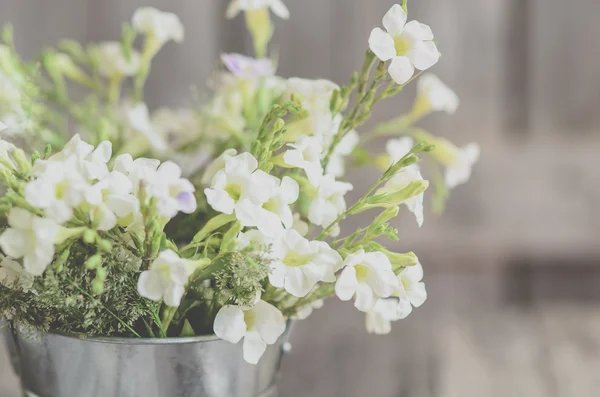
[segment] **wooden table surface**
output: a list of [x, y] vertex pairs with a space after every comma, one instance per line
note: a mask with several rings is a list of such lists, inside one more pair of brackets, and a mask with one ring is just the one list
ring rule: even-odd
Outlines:
[[[281, 388], [281, 397], [500, 397], [515, 396], [538, 397], [595, 397], [600, 395], [600, 303], [535, 303], [526, 307], [502, 303], [488, 277], [445, 276], [429, 277], [430, 298], [424, 307], [397, 325], [389, 336], [369, 336], [364, 329], [364, 317], [349, 304], [331, 301], [309, 319], [294, 326], [291, 353], [285, 358]], [[4, 348], [0, 346], [0, 397], [18, 397], [16, 380], [10, 371], [4, 355]]]

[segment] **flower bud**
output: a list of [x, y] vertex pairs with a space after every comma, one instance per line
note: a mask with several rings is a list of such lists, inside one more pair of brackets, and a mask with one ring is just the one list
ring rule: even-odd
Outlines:
[[101, 267], [97, 269], [96, 272], [95, 280], [97, 280], [101, 282], [103, 282], [105, 281], [107, 277], [107, 273], [105, 269]]
[[429, 181], [424, 180], [411, 181], [403, 190], [391, 193], [384, 193], [373, 196], [367, 199], [367, 204], [368, 208], [379, 207], [388, 208], [399, 205], [405, 202], [405, 201], [422, 193], [426, 190], [429, 185]]
[[87, 244], [93, 244], [95, 240], [96, 236], [96, 232], [94, 230], [88, 229], [83, 233], [83, 241]]
[[88, 270], [92, 270], [97, 268], [101, 265], [102, 259], [102, 257], [98, 254], [92, 256], [86, 261], [85, 265]]
[[27, 175], [31, 169], [31, 163], [27, 158], [23, 150], [18, 148], [13, 148], [10, 153], [14, 161], [17, 165], [18, 170], [23, 174]]
[[99, 295], [103, 293], [104, 291], [104, 287], [103, 282], [102, 282], [98, 280], [94, 280], [92, 283], [92, 290], [94, 294]]
[[394, 218], [398, 215], [399, 211], [399, 207], [397, 206], [393, 206], [384, 210], [380, 215], [376, 217], [373, 223], [375, 225], [379, 225], [385, 223]]

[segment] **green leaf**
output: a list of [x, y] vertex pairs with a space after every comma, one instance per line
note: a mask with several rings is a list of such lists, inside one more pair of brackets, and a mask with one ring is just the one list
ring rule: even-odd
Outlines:
[[185, 319], [184, 324], [182, 330], [180, 334], [180, 337], [190, 337], [195, 336], [195, 332], [193, 328], [187, 319]]

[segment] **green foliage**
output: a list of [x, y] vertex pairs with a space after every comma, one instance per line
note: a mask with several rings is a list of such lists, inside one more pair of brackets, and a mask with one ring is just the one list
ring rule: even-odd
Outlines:
[[[12, 320], [41, 329], [92, 336], [149, 336], [143, 323], [151, 324], [161, 304], [140, 298], [136, 288], [139, 275], [139, 261], [131, 255], [119, 250], [104, 258], [101, 268], [91, 271], [83, 263], [89, 264], [91, 260], [86, 260], [90, 255], [89, 249], [80, 246], [71, 248], [71, 254], [66, 264], [57, 272], [58, 261], [41, 277], [36, 277], [31, 290], [26, 292], [21, 290], [0, 286], [0, 312], [5, 314]], [[101, 291], [97, 291], [99, 280], [104, 280]]]

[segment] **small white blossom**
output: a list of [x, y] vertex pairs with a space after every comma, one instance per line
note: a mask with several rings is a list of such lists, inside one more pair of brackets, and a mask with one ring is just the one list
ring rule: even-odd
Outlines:
[[371, 310], [366, 313], [366, 328], [368, 333], [382, 335], [389, 334], [391, 331], [391, 323], [400, 319], [398, 313], [398, 301], [395, 299], [379, 299]]
[[435, 74], [427, 73], [420, 77], [417, 83], [417, 87], [418, 97], [423, 99], [433, 111], [444, 111], [449, 114], [454, 114], [457, 110], [460, 104], [460, 101], [456, 93], [440, 80]]
[[170, 40], [180, 43], [184, 38], [184, 28], [179, 18], [176, 14], [168, 12], [164, 12], [152, 7], [144, 7], [136, 9], [132, 19], [132, 24], [136, 31], [153, 38], [162, 44]]
[[312, 201], [309, 209], [308, 218], [311, 223], [325, 228], [335, 221], [347, 208], [344, 196], [354, 188], [350, 183], [336, 181], [333, 175], [326, 175], [320, 179], [318, 185], [317, 196]]
[[[403, 168], [387, 182], [384, 188], [380, 190], [381, 193], [388, 192], [396, 192], [402, 190], [408, 186], [411, 182], [416, 181], [423, 180], [418, 164], [413, 164]], [[387, 152], [391, 159], [390, 165], [398, 161], [408, 154], [414, 146], [414, 141], [408, 137], [389, 140], [386, 145]], [[420, 228], [424, 220], [424, 193], [420, 194], [410, 198], [404, 202], [407, 207], [415, 216]]]
[[424, 282], [422, 282], [424, 273], [422, 265], [418, 262], [416, 265], [407, 267], [398, 274], [398, 279], [400, 283], [399, 289], [393, 294], [399, 298], [397, 305], [397, 311], [398, 319], [404, 319], [412, 312], [413, 306], [416, 308], [420, 307], [427, 300], [427, 294]]
[[300, 168], [305, 171], [310, 183], [314, 186], [318, 186], [320, 180], [323, 174], [323, 169], [321, 164], [321, 160], [323, 149], [322, 145], [318, 137], [302, 135], [295, 143], [288, 144], [289, 148], [283, 155], [284, 162], [289, 166]]
[[121, 43], [117, 42], [104, 42], [97, 45], [97, 53], [99, 57], [98, 62], [98, 69], [100, 74], [109, 78], [117, 76], [131, 76], [136, 74], [140, 68], [140, 56], [138, 52], [132, 49], [129, 58], [127, 58]]
[[372, 30], [369, 40], [369, 46], [372, 52], [382, 61], [392, 61], [388, 70], [391, 76], [397, 84], [406, 84], [414, 74], [414, 69], [423, 70], [428, 69], [437, 63], [440, 56], [436, 45], [433, 41], [434, 37], [430, 27], [415, 21], [407, 22], [407, 15], [400, 5], [396, 3], [386, 14], [383, 19], [383, 24], [387, 31], [377, 28]]
[[26, 201], [32, 206], [36, 208], [43, 209], [45, 216], [60, 224], [67, 222], [72, 218], [73, 210], [82, 204], [86, 191], [91, 187], [84, 178], [78, 171], [77, 165], [78, 159], [74, 156], [72, 156], [63, 161], [47, 161], [43, 168], [43, 173], [37, 174], [37, 178], [27, 183], [24, 190], [24, 196]]
[[324, 303], [324, 299], [318, 299], [309, 304], [298, 309], [297, 313], [291, 318], [299, 320], [303, 320], [307, 318], [312, 314], [315, 309], [319, 309], [323, 307]]
[[144, 187], [148, 199], [152, 197], [156, 198], [158, 211], [163, 217], [172, 218], [179, 212], [189, 214], [194, 212], [197, 207], [196, 199], [194, 194], [195, 188], [190, 181], [182, 177], [182, 170], [178, 165], [170, 161], [165, 162], [161, 164], [158, 160], [143, 158], [133, 160], [130, 154], [119, 155], [115, 160], [114, 170], [127, 175], [132, 182], [134, 195], [138, 196], [140, 187]]
[[0, 236], [0, 247], [6, 255], [14, 259], [23, 258], [24, 269], [31, 275], [38, 276], [42, 274], [47, 267], [52, 261], [55, 251], [54, 243], [59, 227], [56, 223], [49, 219], [40, 218], [21, 208], [12, 208], [8, 214], [8, 221], [9, 227]]
[[282, 0], [232, 0], [226, 12], [226, 17], [229, 19], [235, 18], [241, 11], [247, 11], [270, 8], [274, 14], [283, 19], [289, 19], [290, 15], [289, 11]]
[[188, 180], [182, 177], [182, 170], [178, 165], [168, 160], [160, 165], [147, 186], [148, 193], [157, 199], [157, 210], [163, 217], [172, 218], [179, 212], [190, 214], [196, 210], [197, 206], [197, 202], [194, 194], [195, 188], [193, 184]]
[[240, 78], [249, 79], [260, 77], [272, 76], [275, 72], [274, 62], [268, 58], [257, 59], [234, 53], [227, 54], [225, 53], [221, 55], [221, 60], [228, 70], [235, 76]]
[[361, 311], [366, 312], [370, 311], [375, 305], [378, 299], [390, 297], [399, 287], [399, 282], [392, 269], [392, 265], [386, 255], [380, 252], [372, 252], [366, 253], [363, 249], [348, 256], [344, 262], [344, 267], [336, 283], [335, 287], [336, 295], [342, 300], [346, 301], [355, 298], [355, 307]]
[[300, 101], [302, 108], [312, 115], [322, 113], [330, 112], [330, 103], [333, 92], [340, 89], [339, 85], [328, 80], [322, 79], [315, 80], [299, 78], [289, 78], [287, 82], [286, 96], [290, 98], [292, 94]]
[[205, 171], [202, 177], [201, 183], [204, 185], [209, 185], [212, 183], [213, 179], [217, 173], [221, 170], [225, 168], [226, 161], [231, 158], [237, 155], [237, 151], [234, 149], [227, 149], [208, 166]]
[[91, 211], [91, 219], [97, 226], [97, 230], [109, 230], [113, 228], [118, 224], [124, 227], [128, 226], [134, 222], [138, 215], [139, 209], [139, 202], [137, 198], [131, 194], [133, 190], [133, 185], [130, 179], [124, 174], [114, 170], [108, 177], [97, 183], [86, 191], [85, 198], [86, 202], [94, 207]]
[[218, 212], [229, 214], [235, 213], [237, 218], [252, 223], [257, 223], [258, 212], [252, 203], [265, 203], [269, 198], [270, 191], [273, 186], [273, 177], [260, 170], [257, 170], [258, 164], [255, 158], [249, 153], [243, 153], [225, 160], [225, 167], [217, 172], [212, 179], [211, 187], [204, 190], [209, 205]]
[[112, 145], [110, 141], [102, 141], [96, 148], [82, 140], [78, 134], [77, 134], [65, 145], [63, 149], [46, 160], [37, 160], [34, 164], [32, 172], [35, 176], [44, 173], [47, 166], [52, 165], [58, 162], [73, 161], [69, 159], [75, 157], [75, 165], [71, 172], [78, 172], [89, 182], [102, 179], [109, 174], [107, 164], [111, 157], [112, 153]]
[[471, 143], [462, 148], [456, 148], [451, 155], [452, 159], [449, 163], [446, 164], [445, 181], [447, 186], [451, 189], [466, 182], [470, 179], [473, 167], [478, 160], [480, 155], [480, 146], [474, 143]]
[[0, 285], [11, 288], [21, 289], [24, 291], [30, 290], [34, 281], [32, 276], [24, 270], [22, 266], [17, 262], [5, 256], [0, 264]]
[[163, 299], [165, 304], [172, 307], [178, 307], [185, 292], [185, 287], [188, 282], [189, 278], [197, 268], [197, 264], [193, 261], [181, 258], [173, 251], [169, 249], [161, 252], [157, 258], [152, 263], [149, 269], [141, 273], [138, 282], [137, 288], [138, 292], [141, 296], [154, 301], [158, 301]]
[[255, 172], [253, 175], [253, 182], [264, 189], [265, 194], [263, 203], [255, 200], [245, 200], [241, 201], [236, 208], [237, 217], [244, 226], [249, 227], [255, 226], [262, 232], [271, 237], [279, 237], [287, 229], [293, 227], [293, 215], [290, 205], [298, 199], [299, 193], [299, 186], [297, 182], [291, 178], [286, 176], [280, 181], [279, 179], [262, 172]]
[[257, 364], [260, 358], [264, 353], [267, 346], [276, 343], [279, 338], [285, 331], [286, 325], [285, 320], [281, 312], [274, 306], [260, 299], [253, 307], [249, 308], [232, 305], [223, 306], [216, 315], [213, 328], [214, 332], [218, 337], [231, 343], [237, 343], [244, 337], [243, 348], [243, 354], [245, 361], [251, 364]]
[[336, 282], [335, 273], [342, 267], [342, 257], [326, 243], [321, 241], [309, 241], [294, 230], [287, 230], [281, 239], [274, 244], [273, 251], [275, 259], [271, 265], [272, 270], [269, 276], [269, 281], [273, 286], [284, 289], [291, 294], [297, 297], [305, 297], [319, 281], [328, 282]]

